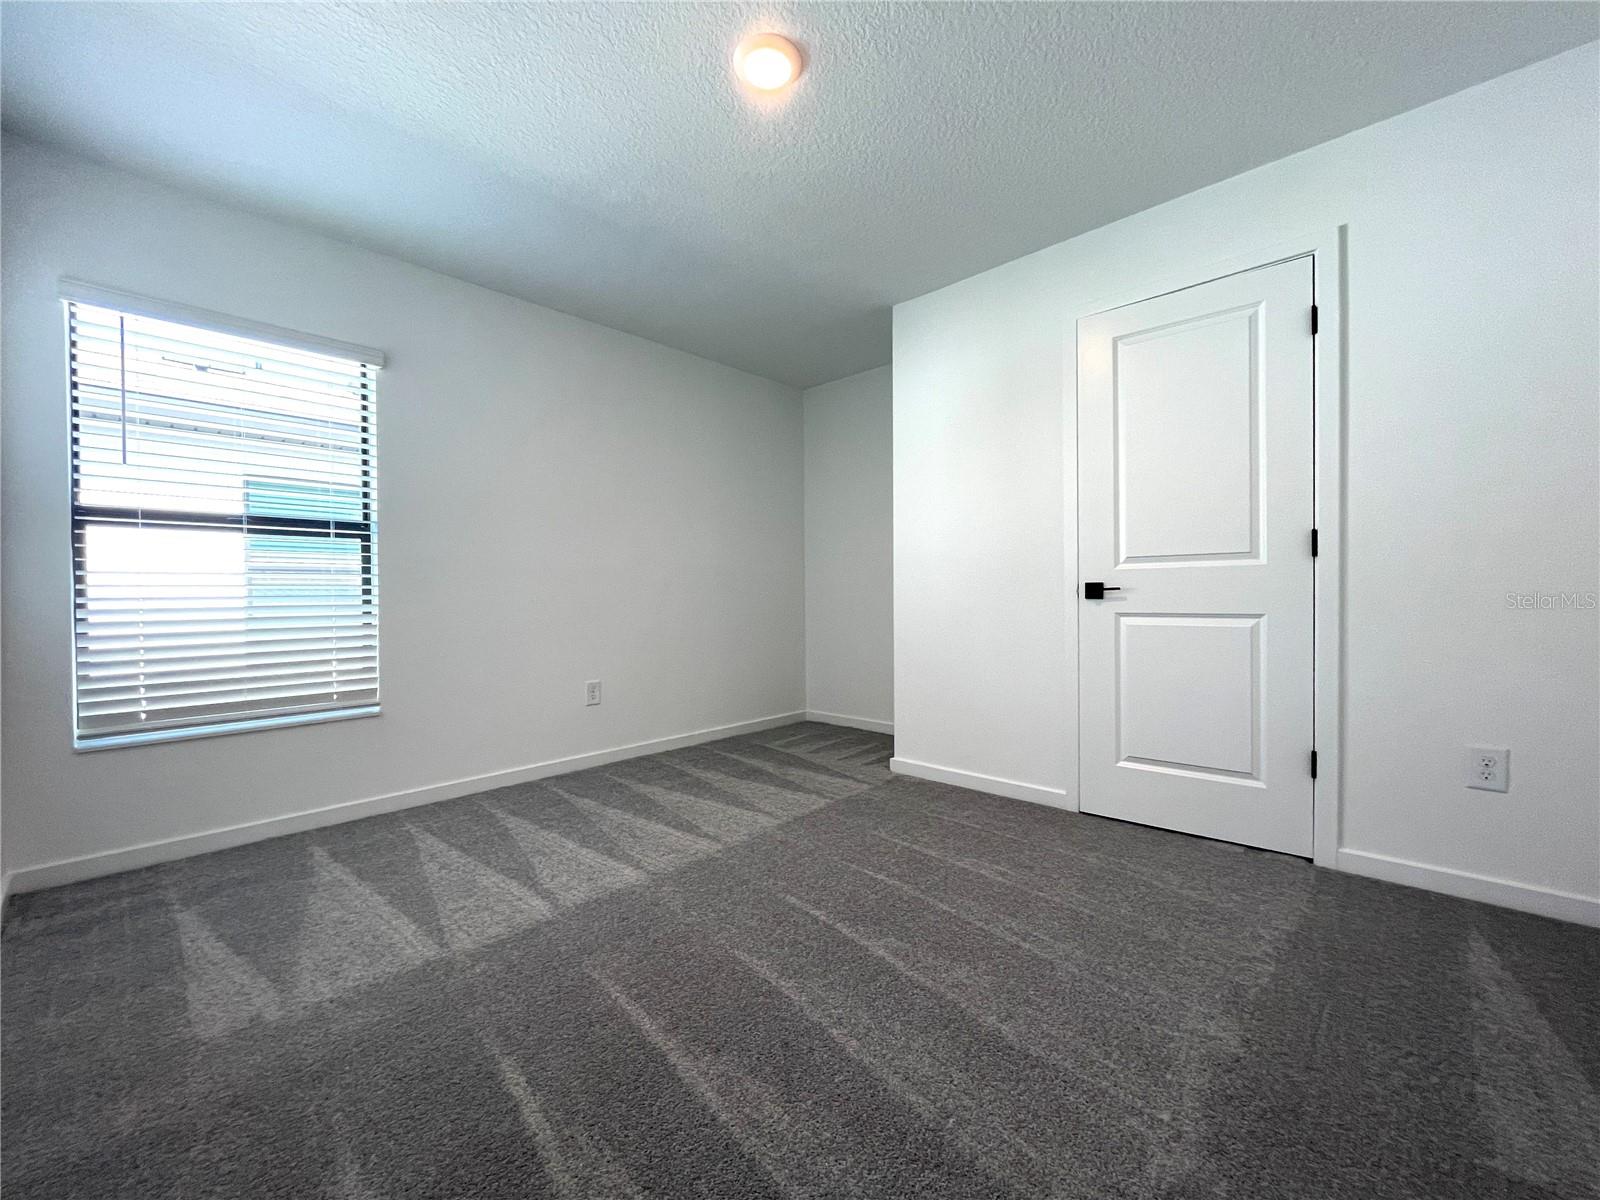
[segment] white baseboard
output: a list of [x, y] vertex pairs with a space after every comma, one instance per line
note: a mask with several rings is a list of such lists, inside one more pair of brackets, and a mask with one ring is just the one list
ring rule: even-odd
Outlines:
[[[1335, 868], [1348, 873], [1600, 928], [1600, 899], [1354, 850], [1342, 849], [1337, 852]], [[1061, 790], [895, 757], [890, 760], [891, 772], [1072, 811], [1078, 809]]]
[[870, 718], [846, 715], [809, 709], [804, 715], [806, 720], [885, 734], [892, 734], [894, 729], [892, 721], [883, 721]]
[[478, 775], [171, 839], [14, 870], [5, 877], [6, 893], [34, 891], [277, 837], [625, 760], [798, 722], [806, 718], [806, 713], [798, 711]]
[[1337, 869], [1353, 874], [1581, 924], [1600, 927], [1600, 899], [1419, 863], [1364, 851], [1342, 849], [1337, 852]]
[[935, 765], [900, 757], [892, 757], [889, 764], [892, 772], [1056, 808], [1076, 811], [1076, 805], [1070, 801], [1064, 789], [1052, 788]]

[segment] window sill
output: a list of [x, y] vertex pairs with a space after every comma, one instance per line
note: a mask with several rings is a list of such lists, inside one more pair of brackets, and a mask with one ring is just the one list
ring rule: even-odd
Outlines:
[[381, 713], [378, 704], [361, 707], [254, 719], [250, 720], [81, 739], [74, 738], [73, 751], [80, 753], [210, 737], [376, 716]]

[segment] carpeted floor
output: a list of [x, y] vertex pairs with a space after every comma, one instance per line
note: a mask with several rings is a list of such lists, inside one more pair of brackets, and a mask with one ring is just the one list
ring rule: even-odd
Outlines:
[[1600, 932], [1312, 869], [1304, 862], [889, 776], [886, 737], [801, 724], [16, 899], [4, 933], [3, 1185], [7, 1200], [126, 1197], [456, 1198], [527, 1197], [1312, 1197], [1554, 1200], [1600, 1193]]

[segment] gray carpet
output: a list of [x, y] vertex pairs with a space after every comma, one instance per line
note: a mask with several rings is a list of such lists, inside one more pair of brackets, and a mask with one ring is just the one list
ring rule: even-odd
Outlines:
[[16, 899], [4, 935], [3, 1185], [7, 1200], [78, 1197], [490, 1198], [495, 1197], [1391, 1197], [1552, 1200], [1600, 1193], [1600, 932], [1312, 869], [1300, 861], [888, 776], [885, 737], [801, 724]]

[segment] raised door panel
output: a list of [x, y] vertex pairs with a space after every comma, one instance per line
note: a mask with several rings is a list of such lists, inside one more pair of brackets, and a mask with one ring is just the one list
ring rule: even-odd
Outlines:
[[1118, 613], [1117, 617], [1118, 765], [1202, 775], [1244, 783], [1261, 781], [1262, 615], [1147, 615]]
[[1258, 304], [1128, 333], [1116, 339], [1113, 396], [1120, 564], [1256, 558], [1260, 547], [1260, 413], [1259, 308]]

